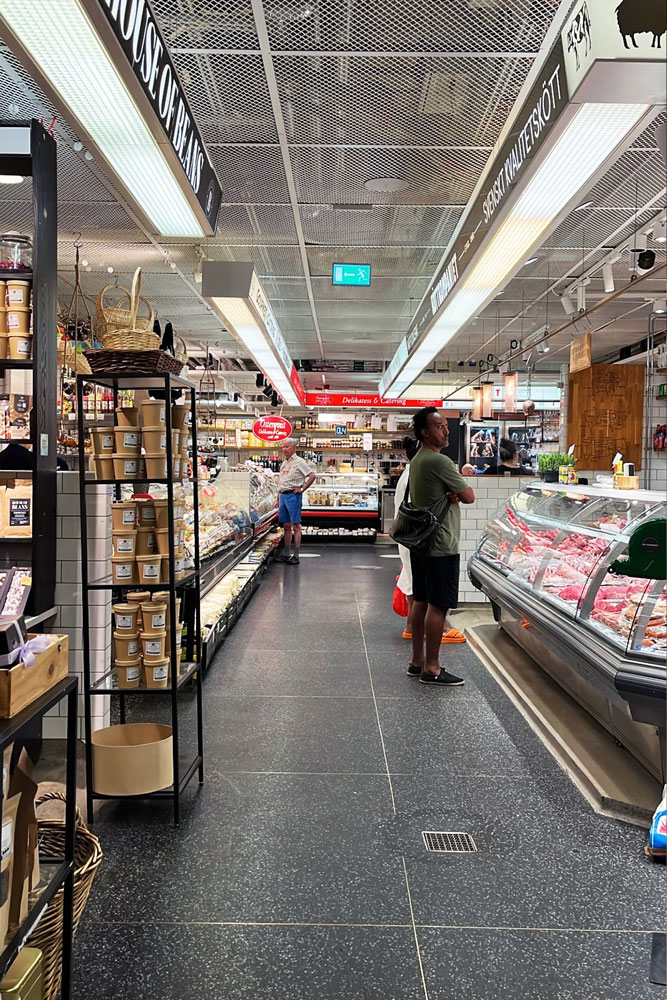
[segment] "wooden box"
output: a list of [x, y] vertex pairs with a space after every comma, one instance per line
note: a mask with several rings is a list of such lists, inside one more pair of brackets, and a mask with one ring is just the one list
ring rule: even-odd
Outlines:
[[620, 475], [616, 477], [616, 482], [619, 489], [628, 490], [634, 490], [639, 488], [639, 477], [635, 476], [630, 476]]
[[[35, 656], [35, 663], [28, 668], [21, 662], [8, 669], [0, 669], [0, 718], [12, 718], [58, 682], [67, 676], [69, 639], [67, 635], [56, 634], [48, 636], [52, 641], [48, 648]], [[33, 638], [33, 634], [29, 634], [28, 638]]]

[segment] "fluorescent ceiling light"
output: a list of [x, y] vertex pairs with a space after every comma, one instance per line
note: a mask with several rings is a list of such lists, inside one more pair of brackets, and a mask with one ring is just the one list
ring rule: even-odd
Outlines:
[[539, 257], [532, 257], [527, 260], [523, 262], [522, 267], [524, 267], [537, 261]]
[[300, 402], [287, 374], [280, 363], [276, 352], [268, 336], [259, 324], [245, 299], [241, 298], [215, 297], [210, 300], [225, 323], [243, 344], [257, 365], [286, 404], [299, 407]]
[[527, 250], [536, 246], [543, 235], [602, 166], [606, 160], [647, 111], [649, 105], [588, 103], [579, 106], [568, 124], [532, 176], [523, 187], [507, 215], [454, 287], [441, 312], [422, 342], [403, 364], [389, 367], [390, 377], [381, 390], [386, 398], [398, 398], [472, 317], [480, 312], [499, 286], [504, 285], [520, 265]]
[[20, 175], [0, 175], [0, 185], [17, 185], [23, 183], [24, 177]]
[[110, 56], [78, 0], [0, 0], [0, 15], [55, 91], [153, 225], [159, 234], [173, 236], [203, 236], [204, 232], [166, 158], [143, 118]]
[[578, 212], [583, 211], [591, 207], [595, 203], [591, 200], [589, 200], [576, 207], [574, 211]]

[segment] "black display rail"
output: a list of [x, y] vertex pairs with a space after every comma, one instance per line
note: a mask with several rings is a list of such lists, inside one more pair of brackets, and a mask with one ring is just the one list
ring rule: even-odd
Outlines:
[[[113, 485], [116, 499], [121, 499], [121, 486], [138, 485], [143, 493], [145, 485], [166, 485], [169, 523], [174, 523], [174, 480], [171, 448], [167, 448], [167, 478], [156, 480], [98, 480], [87, 476], [84, 443], [83, 385], [92, 383], [113, 390], [115, 410], [119, 391], [126, 389], [156, 391], [166, 400], [172, 400], [174, 391], [190, 398], [192, 447], [196, 448], [195, 411], [195, 391], [190, 382], [170, 374], [151, 376], [77, 376], [77, 399], [80, 493], [83, 620], [83, 648], [85, 724], [87, 774], [87, 806], [89, 822], [94, 822], [94, 801], [120, 797], [96, 792], [93, 783], [91, 699], [97, 697], [117, 697], [119, 701], [119, 722], [126, 723], [126, 698], [135, 696], [166, 697], [171, 699], [171, 722], [173, 741], [173, 784], [168, 788], [146, 794], [124, 797], [135, 799], [172, 799], [174, 823], [177, 827], [180, 819], [180, 797], [194, 776], [198, 773], [200, 786], [204, 780], [202, 671], [198, 668], [201, 657], [199, 542], [197, 462], [193, 462], [192, 484], [194, 511], [194, 569], [179, 581], [175, 582], [175, 548], [173, 532], [169, 532], [169, 583], [117, 585], [109, 581], [90, 583], [88, 577], [88, 489], [104, 484]], [[170, 684], [165, 688], [156, 689], [141, 686], [129, 690], [117, 687], [112, 669], [93, 683], [91, 679], [89, 621], [89, 593], [100, 590], [111, 590], [116, 599], [132, 590], [169, 591], [170, 622], [176, 622], [176, 597], [181, 596], [180, 612], [187, 640], [184, 662], [177, 666], [176, 628], [170, 630], [171, 646], [169, 652], [171, 668]], [[197, 753], [194, 757], [181, 754], [179, 734], [179, 695], [193, 678], [196, 685], [197, 717]], [[165, 425], [167, 441], [172, 439], [171, 405], [165, 405]]]
[[[72, 992], [73, 893], [75, 865], [77, 732], [78, 682], [76, 676], [69, 675], [15, 716], [0, 723], [0, 755], [10, 744], [34, 737], [34, 724], [41, 721], [46, 714], [63, 700], [67, 699], [66, 790], [65, 817], [65, 845], [64, 856], [58, 859], [40, 858], [40, 872], [43, 888], [30, 908], [27, 916], [6, 944], [0, 956], [0, 980], [4, 977], [9, 968], [25, 945], [48, 906], [62, 887], [63, 890], [62, 983], [60, 1000], [70, 1000]], [[3, 769], [0, 768], [0, 802], [2, 798]]]
[[[206, 639], [202, 641], [202, 670], [205, 674], [216, 651], [235, 624], [252, 597], [258, 588], [271, 559], [272, 553], [269, 549], [263, 556], [258, 565], [258, 570], [244, 585], [239, 593], [233, 597], [230, 603], [210, 631]], [[256, 538], [250, 540], [250, 545], [242, 547], [242, 551], [237, 550], [235, 558], [229, 562], [226, 570], [217, 578], [216, 583], [248, 554], [252, 551], [257, 542]]]
[[[40, 620], [55, 612], [54, 603], [56, 572], [56, 470], [57, 466], [56, 399], [57, 341], [57, 218], [56, 143], [40, 122], [34, 120], [0, 120], [0, 175], [18, 175], [32, 178], [33, 238], [33, 270], [0, 270], [0, 279], [18, 278], [32, 282], [33, 360], [0, 359], [0, 376], [12, 370], [32, 372], [33, 422], [31, 440], [34, 462], [33, 468], [11, 473], [12, 477], [32, 478], [32, 537], [1, 540], [0, 565], [13, 567], [30, 565], [34, 570], [27, 612], [34, 619]], [[0, 473], [0, 483], [11, 474]]]

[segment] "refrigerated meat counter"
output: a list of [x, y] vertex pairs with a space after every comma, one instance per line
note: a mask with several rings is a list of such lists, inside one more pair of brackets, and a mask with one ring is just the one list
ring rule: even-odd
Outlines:
[[549, 484], [533, 480], [511, 496], [489, 522], [467, 567], [471, 583], [490, 598], [496, 622], [547, 672], [643, 763], [661, 781], [665, 780], [665, 708], [667, 633], [665, 586], [666, 506], [664, 494], [646, 491], [626, 491], [593, 486]]

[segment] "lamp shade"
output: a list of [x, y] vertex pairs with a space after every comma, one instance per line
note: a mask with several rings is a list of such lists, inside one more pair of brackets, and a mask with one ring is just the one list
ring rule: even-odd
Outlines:
[[489, 381], [482, 382], [482, 416], [484, 419], [492, 417], [493, 382]]
[[472, 419], [476, 421], [481, 420], [483, 416], [482, 397], [482, 386], [475, 386], [472, 390], [473, 405], [472, 412]]
[[517, 405], [519, 377], [517, 372], [504, 374], [504, 409], [509, 412], [515, 410]]

